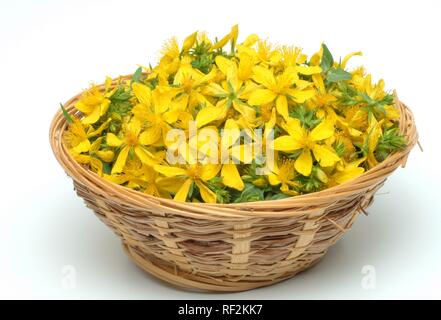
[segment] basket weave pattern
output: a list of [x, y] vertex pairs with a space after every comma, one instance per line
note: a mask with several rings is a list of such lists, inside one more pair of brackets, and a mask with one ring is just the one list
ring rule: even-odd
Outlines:
[[[400, 131], [407, 138], [408, 148], [395, 154], [355, 179], [340, 185], [319, 192], [280, 200], [233, 204], [186, 203], [157, 198], [115, 184], [105, 180], [77, 163], [70, 155], [62, 140], [67, 124], [61, 112], [57, 113], [51, 125], [50, 140], [55, 156], [66, 172], [73, 179], [76, 192], [104, 223], [110, 227], [121, 239], [125, 250], [138, 266], [157, 277], [178, 286], [197, 290], [220, 291], [243, 291], [275, 283], [291, 277], [316, 263], [337, 240], [351, 227], [359, 213], [372, 203], [374, 194], [383, 184], [388, 176], [400, 165], [404, 166], [410, 151], [417, 141], [418, 137], [413, 117], [409, 109], [396, 98], [396, 106], [401, 110]], [[74, 104], [80, 96], [76, 96], [64, 105], [70, 114], [75, 114]]]

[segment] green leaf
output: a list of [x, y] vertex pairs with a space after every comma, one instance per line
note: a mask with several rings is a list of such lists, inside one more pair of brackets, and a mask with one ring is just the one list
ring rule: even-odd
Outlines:
[[315, 192], [320, 190], [322, 189], [324, 185], [317, 175], [318, 169], [320, 169], [316, 166], [313, 166], [310, 176], [305, 176], [299, 175], [297, 180], [301, 183], [302, 187], [302, 191], [307, 193], [311, 192]]
[[135, 72], [132, 77], [131, 83], [135, 82], [140, 82], [140, 81], [142, 74], [142, 67], [139, 67]]
[[245, 183], [245, 187], [238, 198], [234, 201], [235, 203], [244, 202], [257, 201], [264, 200], [264, 190], [261, 189], [250, 183]]
[[231, 200], [231, 196], [229, 191], [222, 183], [222, 178], [220, 177], [215, 177], [208, 181], [207, 180], [207, 185], [209, 189], [210, 189], [216, 194], [217, 202], [218, 203], [229, 203]]
[[334, 69], [336, 68], [333, 68], [328, 71], [326, 79], [330, 82], [336, 82], [340, 81], [349, 80], [352, 78], [352, 75], [348, 72], [340, 68]]
[[133, 106], [130, 101], [131, 97], [131, 95], [127, 92], [123, 86], [119, 86], [110, 98], [111, 102], [110, 106], [109, 107], [109, 113], [119, 115], [120, 120], [122, 115], [123, 116], [128, 115]]
[[390, 104], [393, 103], [393, 96], [389, 94], [388, 94], [380, 100], [375, 100], [373, 99], [365, 93], [364, 92], [358, 94], [364, 101], [367, 104], [364, 106], [362, 106], [362, 108], [375, 115], [381, 114], [382, 116], [386, 116], [386, 111], [385, 107]]
[[195, 184], [196, 183], [192, 182], [189, 189], [188, 196], [187, 194], [187, 199], [191, 199], [193, 196], [194, 191], [195, 193], [195, 189], [199, 189], [195, 186]]
[[112, 164], [110, 163], [103, 162], [103, 173], [106, 174], [110, 175], [111, 173], [112, 168]]
[[60, 105], [63, 115], [68, 123], [68, 124], [72, 124], [73, 122], [73, 120], [71, 116], [64, 107], [62, 103], [60, 103]]
[[304, 126], [309, 129], [315, 127], [319, 122], [320, 124], [321, 120], [317, 118], [314, 110], [313, 109], [311, 110], [307, 109], [304, 105], [299, 105], [291, 111], [289, 115], [291, 117], [299, 119], [303, 126]]
[[198, 69], [205, 74], [208, 74], [211, 70], [214, 63], [214, 55], [211, 49], [211, 45], [202, 41], [201, 43], [197, 43], [195, 47], [190, 50], [190, 55], [192, 59], [191, 63], [192, 67]]
[[343, 142], [339, 141], [334, 143], [333, 147], [335, 151], [339, 157], [343, 157], [345, 153], [345, 146]]
[[333, 66], [334, 60], [332, 55], [327, 46], [323, 43], [322, 45], [323, 51], [321, 62], [321, 64], [320, 65], [324, 72], [326, 72]]
[[383, 134], [380, 138], [375, 151], [375, 154], [378, 161], [382, 161], [386, 159], [389, 155], [397, 151], [402, 150], [407, 146], [406, 138], [400, 134], [397, 127], [391, 127], [393, 128], [386, 129]]
[[230, 93], [234, 93], [235, 92], [234, 87], [231, 82], [231, 81], [228, 80], [227, 83], [228, 90]]
[[265, 198], [265, 200], [277, 200], [286, 198], [290, 197], [290, 196], [280, 192], [276, 192], [278, 193], [268, 194]]

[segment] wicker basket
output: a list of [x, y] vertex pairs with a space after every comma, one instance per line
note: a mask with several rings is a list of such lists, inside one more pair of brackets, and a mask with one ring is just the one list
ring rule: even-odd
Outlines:
[[[110, 227], [121, 239], [125, 250], [138, 266], [157, 277], [175, 285], [189, 289], [209, 291], [242, 291], [273, 284], [291, 277], [317, 263], [331, 245], [335, 243], [351, 226], [359, 213], [371, 204], [375, 193], [383, 184], [388, 176], [399, 166], [403, 166], [418, 137], [412, 113], [407, 107], [396, 98], [396, 105], [401, 111], [400, 130], [408, 140], [408, 148], [395, 154], [355, 179], [340, 185], [319, 192], [279, 200], [232, 204], [185, 203], [153, 197], [107, 181], [80, 165], [71, 157], [62, 141], [62, 136], [67, 124], [61, 112], [56, 113], [50, 128], [50, 142], [56, 158], [69, 176], [73, 179], [76, 192], [104, 223]], [[75, 114], [74, 104], [80, 96], [75, 96], [64, 105], [70, 114]]]

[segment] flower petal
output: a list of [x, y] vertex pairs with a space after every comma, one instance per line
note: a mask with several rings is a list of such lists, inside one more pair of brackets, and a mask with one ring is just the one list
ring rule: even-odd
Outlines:
[[111, 173], [112, 175], [117, 173], [121, 173], [123, 171], [124, 167], [125, 166], [129, 151], [130, 151], [130, 146], [126, 146], [119, 152], [118, 157], [113, 166]]
[[239, 173], [237, 168], [235, 164], [225, 164], [222, 166], [221, 175], [223, 184], [226, 186], [240, 191], [244, 189], [244, 184]]
[[312, 77], [313, 82], [315, 86], [319, 89], [319, 91], [323, 93], [326, 92], [326, 91], [322, 75], [320, 74], [313, 74]]
[[174, 200], [179, 201], [185, 202], [187, 198], [190, 188], [194, 180], [188, 179], [184, 181], [184, 182], [174, 197]]
[[229, 34], [226, 35], [220, 40], [213, 45], [212, 48], [214, 50], [221, 48], [227, 44], [230, 40], [235, 42], [237, 40], [238, 32], [238, 26], [236, 25], [234, 25], [231, 30]]
[[209, 180], [213, 178], [217, 175], [221, 168], [221, 165], [217, 164], [205, 164], [201, 166], [201, 169], [200, 178], [205, 181]]
[[279, 95], [276, 100], [276, 107], [277, 111], [285, 120], [285, 121], [289, 119], [288, 108], [288, 104], [286, 96], [282, 95]]
[[253, 122], [255, 119], [256, 112], [253, 108], [249, 106], [244, 103], [236, 101], [233, 101], [233, 105], [234, 109], [240, 113], [248, 122]]
[[225, 123], [224, 128], [222, 132], [221, 143], [221, 147], [224, 152], [230, 147], [234, 144], [236, 143], [240, 136], [240, 129], [238, 125], [235, 120], [231, 119], [228, 119]]
[[119, 139], [115, 134], [111, 133], [107, 133], [106, 138], [107, 145], [111, 146], [112, 147], [118, 147], [122, 145], [123, 144], [123, 140]]
[[95, 152], [101, 160], [102, 159], [105, 162], [111, 162], [113, 160], [114, 156], [114, 152], [110, 150], [99, 150]]
[[326, 167], [333, 166], [336, 162], [340, 160], [340, 159], [333, 149], [330, 147], [325, 145], [321, 145], [315, 144], [313, 148], [313, 150], [314, 156], [321, 166]]
[[322, 70], [320, 66], [297, 66], [296, 69], [297, 72], [304, 75], [309, 75], [318, 74], [322, 72]]
[[156, 165], [158, 162], [155, 158], [155, 156], [144, 148], [140, 146], [136, 146], [134, 149], [135, 153], [141, 161], [142, 163], [147, 165], [152, 166]]
[[94, 107], [94, 105], [86, 104], [83, 100], [79, 100], [75, 105], [75, 108], [82, 112], [84, 114], [89, 114], [93, 111]]
[[223, 112], [223, 108], [217, 107], [211, 107], [209, 106], [204, 108], [199, 111], [196, 117], [197, 127], [200, 128], [211, 122], [216, 120], [221, 116]]
[[356, 168], [349, 168], [335, 174], [333, 178], [334, 178], [335, 182], [336, 182], [339, 184], [343, 183], [356, 177], [360, 175], [364, 172], [364, 168], [358, 167], [354, 167]]
[[341, 63], [341, 68], [344, 69], [346, 68], [346, 63], [347, 65], [348, 60], [354, 56], [362, 56], [362, 52], [353, 52], [349, 54], [344, 57]]
[[164, 165], [156, 165], [152, 168], [158, 172], [162, 174], [167, 177], [184, 176], [186, 176], [186, 170], [181, 168], [168, 166]]
[[303, 147], [303, 146], [298, 139], [290, 135], [284, 135], [286, 136], [281, 136], [275, 139], [274, 142], [274, 148], [275, 150], [284, 151], [291, 151], [299, 149]]
[[162, 114], [166, 111], [167, 111], [170, 106], [173, 97], [176, 93], [175, 92], [172, 88], [165, 86], [157, 86], [152, 92], [152, 101], [154, 104], [154, 110], [156, 114]]
[[198, 32], [195, 32], [186, 37], [183, 43], [182, 52], [186, 52], [190, 50], [193, 46], [196, 41]]
[[132, 85], [133, 92], [140, 103], [142, 103], [146, 105], [150, 105], [152, 97], [151, 89], [147, 86], [143, 84], [136, 82], [135, 81]]
[[330, 137], [334, 134], [334, 126], [333, 122], [328, 119], [325, 119], [317, 125], [310, 133], [309, 135], [310, 137], [313, 141], [317, 141], [329, 138]]
[[298, 172], [305, 176], [309, 176], [311, 174], [312, 168], [312, 159], [311, 152], [309, 149], [305, 148], [300, 155], [296, 160], [294, 165], [297, 172]]
[[277, 96], [275, 93], [270, 90], [266, 89], [257, 89], [251, 93], [248, 102], [251, 105], [259, 105], [268, 103], [273, 101]]
[[216, 83], [211, 83], [205, 88], [204, 93], [205, 94], [218, 97], [226, 97], [228, 94], [228, 92], [218, 84]]
[[202, 199], [207, 203], [216, 203], [217, 198], [215, 193], [210, 189], [202, 182], [198, 180], [195, 181], [195, 182], [199, 189]]
[[309, 99], [315, 95], [315, 90], [311, 89], [307, 90], [299, 90], [293, 89], [295, 90], [290, 90], [290, 93], [294, 101], [298, 103], [302, 103]]
[[85, 124], [92, 124], [96, 123], [99, 119], [101, 115], [101, 109], [100, 105], [96, 105], [98, 106], [95, 106], [92, 112], [86, 117], [81, 120], [82, 123]]
[[88, 139], [84, 139], [86, 140], [81, 141], [78, 145], [72, 148], [76, 153], [80, 153], [89, 151], [91, 147], [91, 145]]
[[225, 75], [227, 75], [227, 73], [230, 67], [234, 66], [234, 62], [222, 56], [218, 55], [215, 59], [216, 64], [221, 72]]
[[148, 128], [140, 134], [139, 139], [139, 143], [143, 145], [151, 145], [155, 143], [160, 139], [162, 132], [161, 127], [157, 125]]
[[255, 66], [253, 69], [254, 74], [253, 76], [253, 80], [257, 81], [256, 82], [261, 84], [268, 88], [270, 88], [276, 85], [276, 81], [272, 71], [268, 69], [261, 66]]
[[268, 176], [268, 180], [271, 185], [277, 185], [281, 183], [281, 181], [278, 176], [279, 175], [273, 174], [275, 173], [270, 173]]
[[302, 125], [299, 119], [295, 118], [289, 118], [284, 125], [283, 123], [282, 125], [283, 129], [284, 129], [292, 136], [298, 139], [304, 138], [303, 137], [307, 134], [306, 130], [302, 127]]
[[158, 178], [155, 182], [155, 183], [160, 190], [163, 190], [168, 192], [177, 193], [179, 190], [184, 180], [180, 177], [165, 177], [163, 178]]
[[141, 130], [141, 121], [136, 118], [132, 118], [128, 124], [127, 126], [127, 130], [131, 132], [130, 133], [135, 137], [139, 137], [138, 136]]

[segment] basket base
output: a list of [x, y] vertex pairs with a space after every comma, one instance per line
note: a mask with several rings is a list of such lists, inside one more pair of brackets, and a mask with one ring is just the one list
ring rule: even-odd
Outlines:
[[138, 253], [136, 249], [131, 247], [123, 241], [122, 246], [127, 255], [134, 261], [136, 265], [145, 271], [159, 279], [179, 288], [192, 291], [205, 292], [238, 292], [250, 290], [278, 283], [293, 277], [297, 274], [316, 265], [324, 255], [321, 256], [302, 268], [298, 269], [294, 272], [273, 280], [252, 282], [250, 281], [226, 281], [221, 279], [202, 277], [194, 273], [190, 273], [179, 270], [170, 266], [166, 266], [163, 261], [153, 256], [144, 256]]

